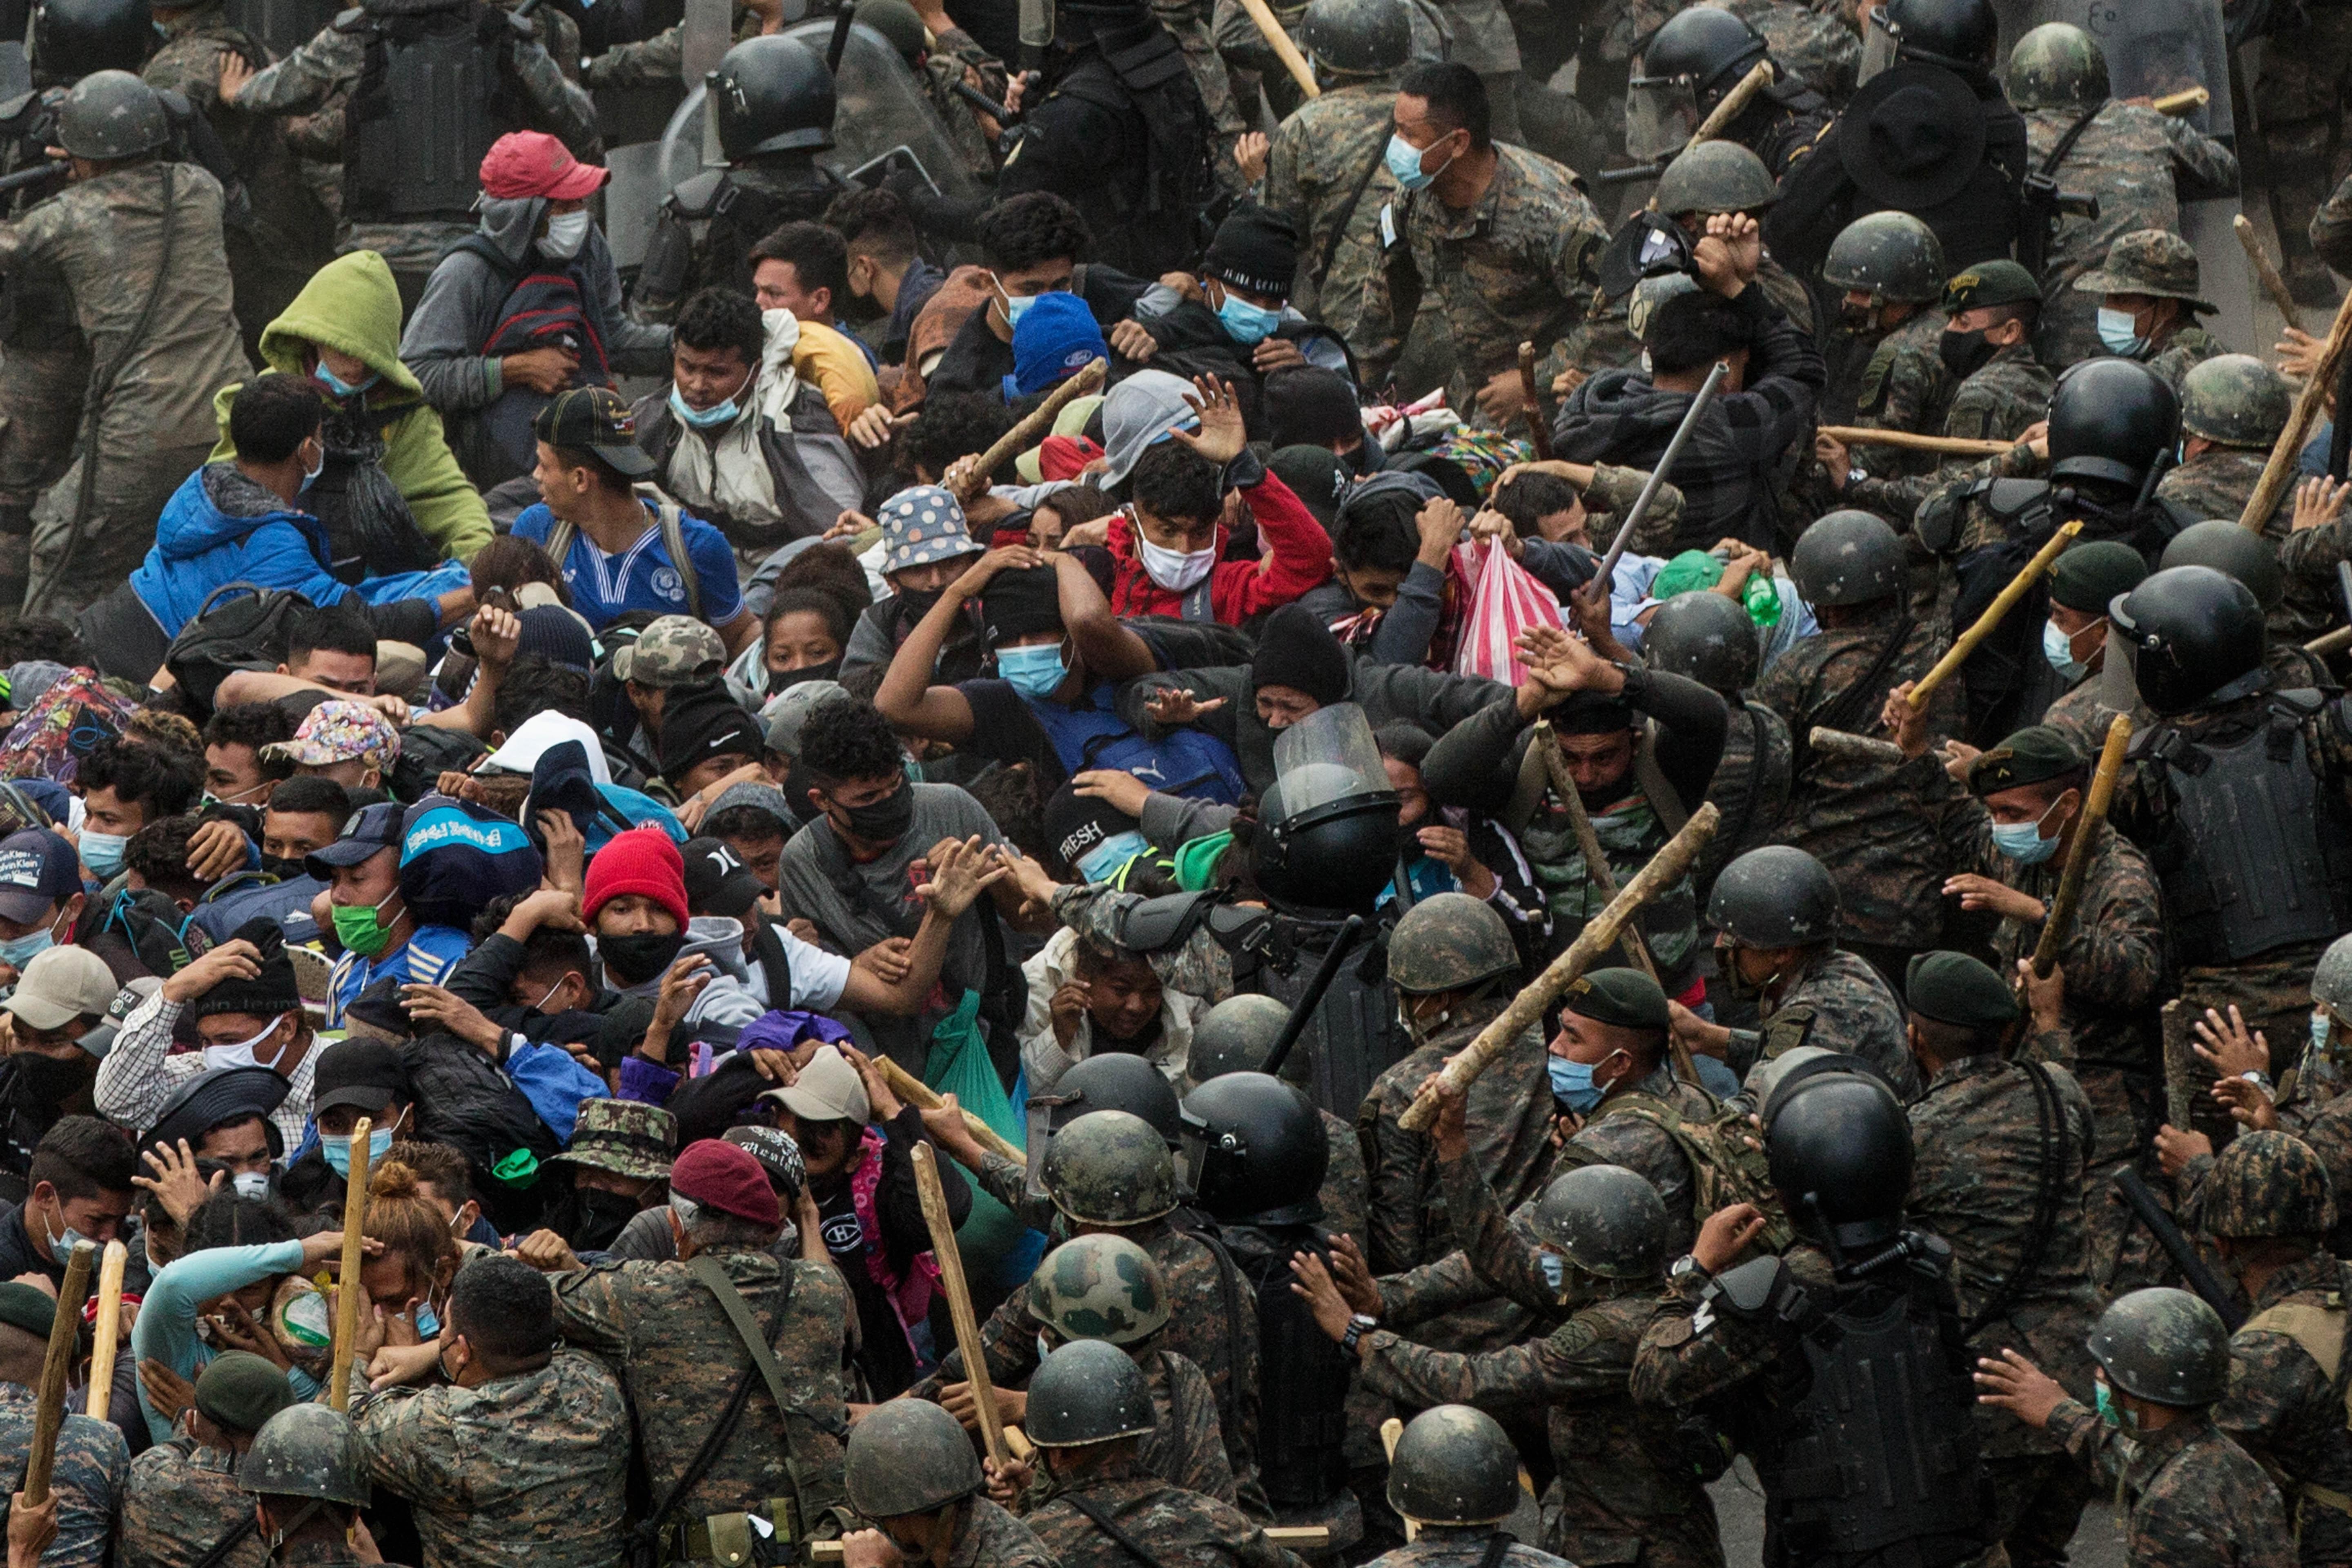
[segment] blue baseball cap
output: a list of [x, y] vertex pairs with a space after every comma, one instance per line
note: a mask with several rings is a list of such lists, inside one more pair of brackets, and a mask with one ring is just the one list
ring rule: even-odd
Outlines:
[[0, 917], [22, 924], [39, 920], [56, 905], [83, 890], [77, 850], [65, 837], [46, 828], [22, 830], [0, 840]]
[[323, 882], [332, 882], [332, 869], [361, 865], [384, 850], [400, 845], [403, 818], [407, 808], [396, 802], [380, 802], [361, 807], [347, 819], [336, 840], [306, 856], [304, 865], [306, 874]]
[[1108, 353], [1106, 339], [1086, 301], [1075, 293], [1060, 291], [1036, 296], [1013, 331], [1014, 372], [1005, 379], [1007, 398], [1033, 396]]

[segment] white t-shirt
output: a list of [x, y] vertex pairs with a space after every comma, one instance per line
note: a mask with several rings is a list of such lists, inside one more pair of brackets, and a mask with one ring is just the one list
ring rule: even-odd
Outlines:
[[[804, 941], [780, 923], [772, 927], [782, 944], [792, 980], [792, 1006], [804, 1011], [825, 1012], [839, 1003], [852, 968], [851, 961]], [[767, 971], [753, 953], [749, 965], [749, 987], [763, 1005], [772, 1007], [778, 1005], [770, 995]]]

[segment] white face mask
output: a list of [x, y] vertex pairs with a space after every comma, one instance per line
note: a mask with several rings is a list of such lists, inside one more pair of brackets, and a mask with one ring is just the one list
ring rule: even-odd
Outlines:
[[278, 1027], [282, 1018], [273, 1020], [250, 1038], [225, 1045], [208, 1045], [202, 1049], [205, 1069], [261, 1067], [265, 1065], [257, 1059], [254, 1047], [270, 1036]]
[[1171, 592], [1186, 593], [1208, 576], [1217, 559], [1214, 546], [1197, 552], [1187, 552], [1167, 549], [1150, 542], [1138, 529], [1137, 540], [1140, 559], [1149, 577], [1158, 585]]
[[538, 248], [544, 254], [556, 259], [568, 259], [578, 254], [587, 237], [592, 220], [585, 209], [550, 216], [547, 221], [545, 233], [538, 243]]

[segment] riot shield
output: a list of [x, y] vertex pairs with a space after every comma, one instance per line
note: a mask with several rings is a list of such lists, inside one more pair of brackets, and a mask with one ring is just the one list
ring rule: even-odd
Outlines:
[[31, 70], [24, 45], [19, 41], [0, 42], [0, 102], [13, 100], [30, 92], [32, 88]]
[[1693, 89], [1686, 79], [1640, 75], [1630, 77], [1625, 102], [1627, 154], [1644, 163], [1670, 158], [1687, 145], [1700, 121]]

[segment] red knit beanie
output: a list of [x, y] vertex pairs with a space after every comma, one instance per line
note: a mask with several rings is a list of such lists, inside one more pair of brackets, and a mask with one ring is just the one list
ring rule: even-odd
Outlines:
[[681, 853], [659, 826], [646, 826], [619, 833], [588, 860], [584, 884], [583, 918], [593, 922], [600, 908], [615, 897], [638, 893], [654, 899], [676, 918], [682, 931], [689, 920]]
[[699, 1205], [762, 1226], [779, 1226], [782, 1221], [780, 1204], [774, 1190], [758, 1159], [739, 1145], [718, 1139], [704, 1139], [691, 1144], [674, 1161], [669, 1176], [670, 1192]]

